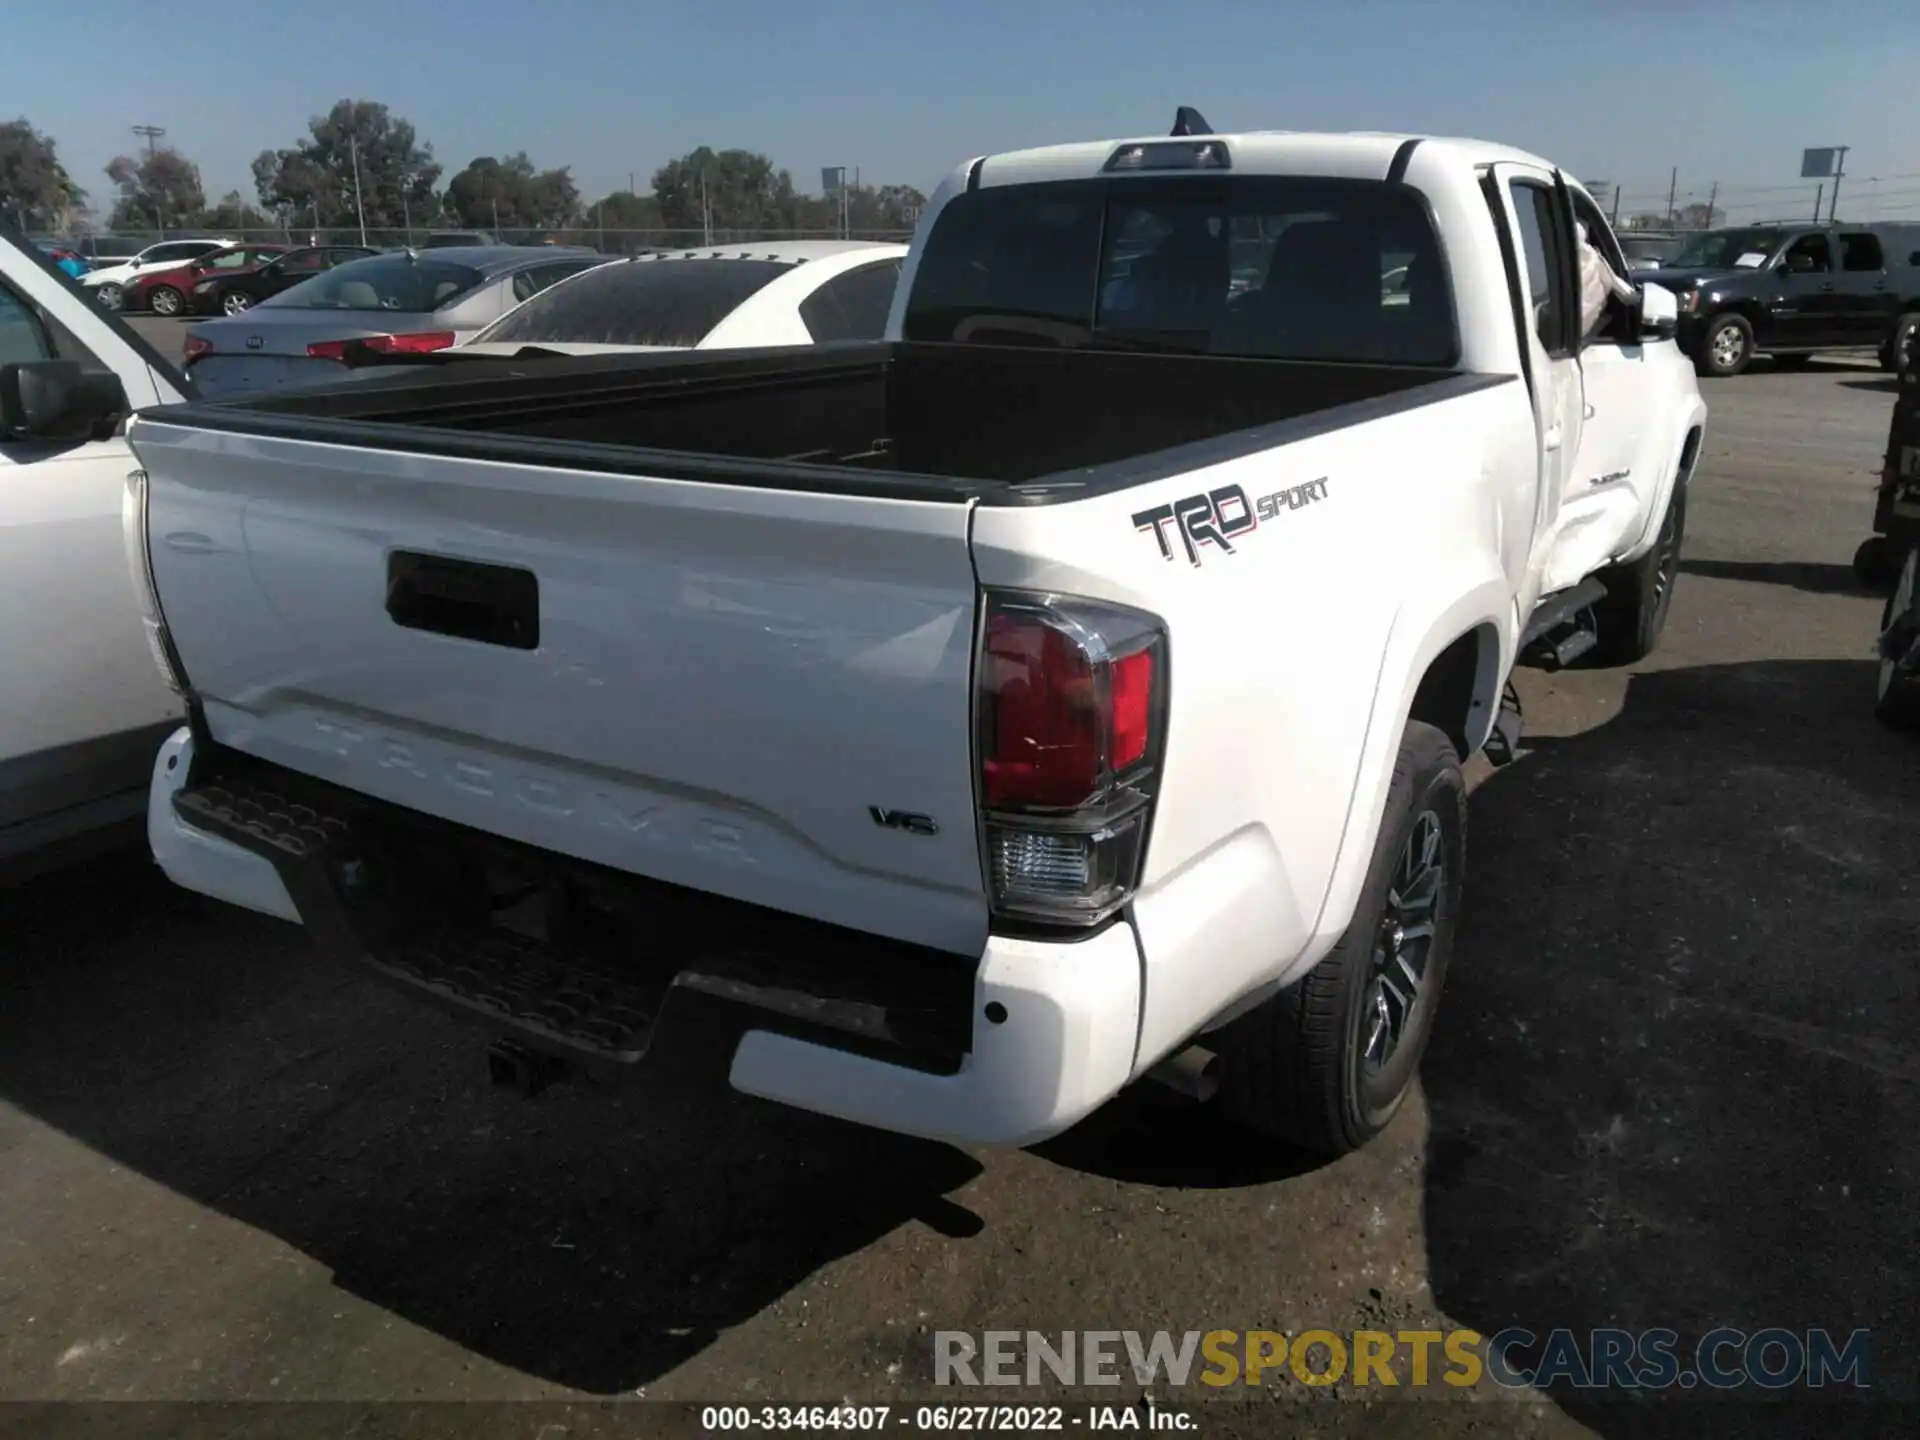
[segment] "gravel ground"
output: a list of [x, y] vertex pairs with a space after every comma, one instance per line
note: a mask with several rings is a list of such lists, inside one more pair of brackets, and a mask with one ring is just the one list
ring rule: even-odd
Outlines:
[[[1920, 950], [1913, 819], [1920, 749], [1872, 721], [1870, 648], [1879, 602], [1856, 591], [1846, 563], [1868, 526], [1891, 389], [1872, 369], [1826, 364], [1709, 384], [1710, 432], [1689, 518], [1688, 559], [1662, 652], [1636, 672], [1522, 673], [1531, 748], [1474, 792], [1467, 918], [1418, 1099], [1369, 1150], [1322, 1169], [1256, 1150], [1171, 1093], [1131, 1093], [1070, 1135], [1031, 1152], [977, 1154], [889, 1137], [731, 1095], [701, 1034], [674, 1036], [639, 1089], [560, 1088], [527, 1102], [487, 1088], [474, 1034], [307, 956], [300, 931], [170, 888], [137, 849], [0, 892], [7, 971], [0, 1054], [0, 1400], [330, 1401], [253, 1412], [249, 1427], [390, 1433], [534, 1434], [543, 1409], [388, 1409], [393, 1402], [666, 1399], [730, 1402], [953, 1400], [931, 1386], [929, 1330], [1573, 1328], [1872, 1328], [1876, 1394], [1920, 1401], [1914, 1185], [1920, 1178]], [[1362, 1405], [1371, 1392], [1278, 1384], [1204, 1411], [1203, 1433], [1515, 1434], [1804, 1432], [1811, 1422], [1756, 1403], [1706, 1416], [1677, 1389], [1625, 1402], [1570, 1387]], [[1883, 1433], [1894, 1411], [1850, 1405], [1817, 1420], [1827, 1433]], [[42, 1434], [85, 1411], [9, 1411]], [[175, 354], [180, 326], [141, 320]], [[599, 1410], [573, 1410], [566, 1424], [587, 1435]]]

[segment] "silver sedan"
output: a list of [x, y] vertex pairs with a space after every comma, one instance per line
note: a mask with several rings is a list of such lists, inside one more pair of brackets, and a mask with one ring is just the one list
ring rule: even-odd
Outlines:
[[349, 376], [350, 346], [381, 353], [417, 353], [456, 346], [556, 280], [609, 261], [609, 257], [581, 248], [488, 246], [384, 253], [341, 265], [265, 300], [245, 312], [191, 327], [183, 345], [183, 364], [202, 397], [213, 398], [319, 384]]

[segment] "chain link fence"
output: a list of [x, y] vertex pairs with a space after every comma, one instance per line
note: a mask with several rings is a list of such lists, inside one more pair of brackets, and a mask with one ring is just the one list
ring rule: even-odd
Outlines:
[[[786, 241], [845, 239], [903, 243], [911, 241], [912, 229], [807, 230], [748, 228], [627, 229], [614, 227], [576, 226], [547, 229], [511, 229], [457, 232], [461, 234], [481, 233], [511, 245], [582, 245], [612, 255], [721, 246], [770, 244]], [[305, 245], [358, 245], [364, 242], [358, 226], [326, 228], [184, 229], [104, 237], [121, 242], [116, 248], [131, 253], [164, 239], [223, 238], [245, 243]], [[425, 245], [430, 235], [455, 233], [458, 227], [415, 227], [411, 229], [366, 229], [364, 243], [381, 249]], [[70, 244], [76, 237], [32, 232], [28, 238], [37, 242]]]

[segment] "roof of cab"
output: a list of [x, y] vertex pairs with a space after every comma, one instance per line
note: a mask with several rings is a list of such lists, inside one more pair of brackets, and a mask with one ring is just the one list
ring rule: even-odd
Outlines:
[[[1411, 142], [1440, 151], [1462, 167], [1504, 162], [1553, 169], [1553, 164], [1539, 156], [1508, 146], [1469, 138], [1374, 132], [1251, 131], [1198, 134], [1176, 138], [1219, 142], [1228, 148], [1234, 172], [1384, 179], [1394, 165], [1395, 157]], [[1094, 177], [1116, 151], [1125, 146], [1167, 143], [1176, 137], [1160, 134], [1064, 144], [989, 155], [981, 164], [977, 181], [981, 187]]]

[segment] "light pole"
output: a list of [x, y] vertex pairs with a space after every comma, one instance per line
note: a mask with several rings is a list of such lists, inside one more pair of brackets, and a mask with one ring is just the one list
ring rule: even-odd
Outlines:
[[350, 134], [350, 150], [353, 178], [353, 183], [359, 227], [360, 243], [364, 248], [367, 243], [366, 225], [360, 175], [357, 160], [357, 137]]
[[[155, 141], [166, 133], [165, 127], [143, 124], [131, 126], [133, 133], [147, 140], [149, 169], [155, 154]], [[164, 206], [156, 205], [156, 218], [161, 239], [165, 238], [165, 219]]]

